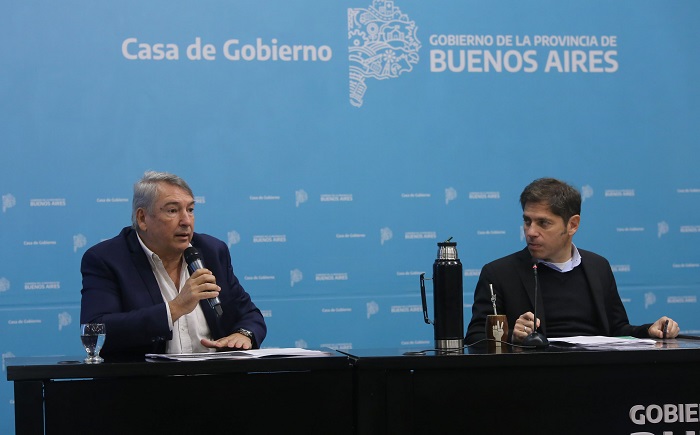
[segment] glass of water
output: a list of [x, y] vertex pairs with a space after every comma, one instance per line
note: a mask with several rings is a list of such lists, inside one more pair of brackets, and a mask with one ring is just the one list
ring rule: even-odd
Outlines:
[[81, 324], [81, 340], [87, 354], [87, 358], [83, 361], [88, 364], [94, 364], [101, 363], [105, 360], [99, 356], [99, 352], [104, 343], [106, 332], [105, 324], [101, 323], [90, 323], [86, 324]]

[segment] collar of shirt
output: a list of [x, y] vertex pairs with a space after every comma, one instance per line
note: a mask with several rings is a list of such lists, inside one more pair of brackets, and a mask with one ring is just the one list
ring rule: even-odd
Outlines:
[[156, 263], [157, 265], [156, 259], [160, 260], [157, 254], [156, 254], [147, 247], [140, 237], [140, 236], [137, 231], [137, 238], [150, 263], [152, 268], [156, 267]]
[[554, 263], [541, 260], [538, 260], [538, 262], [547, 266], [552, 269], [562, 273], [568, 272], [572, 270], [576, 267], [581, 264], [581, 256], [576, 246], [572, 244], [572, 257], [568, 261], [561, 263]]
[[[152, 268], [159, 266], [164, 267], [162, 261], [158, 255], [154, 252], [149, 249], [142, 240], [137, 231], [137, 238], [150, 263]], [[186, 270], [188, 269], [183, 256], [183, 269]], [[185, 278], [189, 278], [189, 270], [188, 272]], [[189, 246], [192, 247], [191, 243]]]

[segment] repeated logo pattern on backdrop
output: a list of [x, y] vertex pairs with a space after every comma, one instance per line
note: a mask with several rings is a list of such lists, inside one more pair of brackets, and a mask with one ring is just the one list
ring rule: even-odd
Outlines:
[[[464, 317], [469, 320], [473, 288], [484, 263], [524, 247], [518, 196], [524, 186], [538, 176], [561, 177], [579, 188], [583, 197], [582, 225], [575, 242], [610, 259], [630, 320], [640, 324], [667, 313], [680, 322], [684, 333], [700, 333], [696, 304], [700, 288], [700, 178], [694, 164], [700, 160], [698, 112], [700, 55], [695, 47], [700, 4], [693, 0], [670, 2], [631, 1], [543, 2], [327, 0], [193, 3], [183, 2], [56, 3], [40, 0], [34, 3], [6, 2], [0, 5], [1, 26], [0, 117], [4, 167], [0, 174], [0, 352], [4, 366], [11, 357], [35, 355], [79, 355], [80, 260], [86, 249], [130, 224], [132, 184], [148, 169], [171, 171], [186, 178], [196, 193], [196, 230], [216, 236], [229, 245], [235, 272], [261, 309], [270, 327], [266, 346], [351, 349], [376, 347], [431, 348], [433, 330], [423, 322], [419, 288], [420, 273], [430, 274], [439, 242], [453, 237], [464, 267]], [[14, 409], [11, 384], [0, 383], [0, 433], [11, 433]]]

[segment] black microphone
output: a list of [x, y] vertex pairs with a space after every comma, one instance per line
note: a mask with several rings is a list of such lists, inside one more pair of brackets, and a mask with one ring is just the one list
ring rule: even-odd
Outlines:
[[[198, 251], [195, 247], [190, 246], [185, 250], [184, 254], [184, 258], [187, 263], [190, 274], [193, 274], [196, 270], [204, 268], [203, 262]], [[221, 316], [223, 313], [221, 306], [220, 301], [218, 297], [217, 297], [207, 299], [210, 305], [216, 312], [217, 316]]]
[[533, 270], [535, 281], [535, 288], [534, 297], [535, 301], [534, 308], [534, 315], [533, 330], [522, 342], [523, 346], [526, 346], [538, 348], [545, 348], [549, 346], [549, 343], [547, 339], [543, 334], [536, 331], [537, 313], [538, 289], [538, 279], [537, 262], [533, 257]]

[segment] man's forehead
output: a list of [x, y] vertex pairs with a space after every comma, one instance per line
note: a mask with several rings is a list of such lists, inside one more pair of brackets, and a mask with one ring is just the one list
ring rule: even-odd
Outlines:
[[183, 204], [187, 205], [194, 204], [194, 198], [184, 189], [177, 186], [166, 184], [162, 184], [158, 186], [157, 201], [162, 204]]
[[539, 202], [535, 203], [526, 203], [523, 211], [523, 215], [532, 218], [554, 218], [559, 216], [553, 213], [549, 204], [545, 202]]

